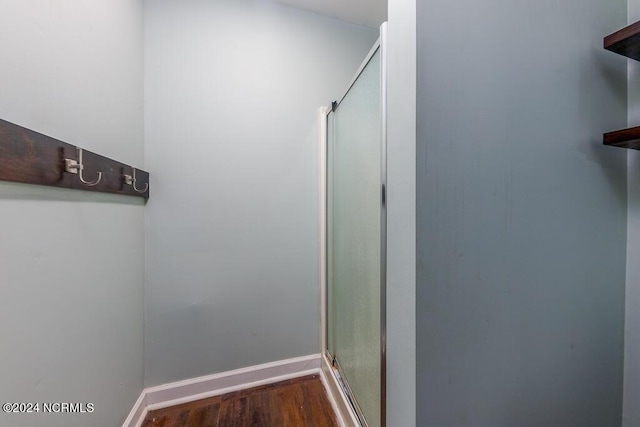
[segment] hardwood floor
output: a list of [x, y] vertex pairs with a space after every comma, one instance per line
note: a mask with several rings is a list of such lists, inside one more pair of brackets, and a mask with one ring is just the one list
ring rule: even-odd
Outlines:
[[303, 377], [249, 389], [149, 412], [141, 427], [338, 427], [335, 415], [318, 374]]

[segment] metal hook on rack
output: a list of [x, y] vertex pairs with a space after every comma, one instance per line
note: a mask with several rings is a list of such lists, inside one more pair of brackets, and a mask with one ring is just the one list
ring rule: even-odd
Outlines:
[[97, 180], [93, 182], [86, 181], [83, 176], [84, 165], [83, 164], [83, 151], [80, 147], [76, 147], [78, 154], [78, 160], [69, 159], [65, 159], [65, 171], [74, 174], [78, 174], [79, 178], [81, 182], [88, 186], [94, 186], [98, 184], [101, 180], [102, 176], [102, 172], [99, 171], [97, 172], [98, 176]]
[[137, 181], [136, 176], [136, 168], [132, 168], [133, 172], [132, 171], [133, 175], [124, 174], [124, 178], [125, 182], [127, 185], [131, 185], [136, 192], [141, 193], [145, 193], [148, 189], [150, 184], [146, 183], [143, 189], [138, 189], [136, 185]]

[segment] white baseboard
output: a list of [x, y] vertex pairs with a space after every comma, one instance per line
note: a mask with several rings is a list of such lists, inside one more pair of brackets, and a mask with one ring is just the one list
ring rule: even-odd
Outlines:
[[125, 421], [122, 427], [140, 427], [148, 411], [167, 407], [254, 387], [312, 374], [321, 374], [321, 354], [307, 356], [283, 360], [186, 380], [147, 388], [144, 390]]
[[133, 407], [131, 411], [126, 419], [123, 424], [123, 427], [140, 427], [145, 419], [148, 412], [146, 402], [146, 394], [144, 389], [143, 391]]
[[333, 369], [330, 362], [325, 355], [321, 355], [321, 368], [320, 373], [323, 384], [338, 419], [339, 425], [342, 427], [360, 427], [361, 425], [351, 406], [343, 392], [341, 387], [332, 371]]

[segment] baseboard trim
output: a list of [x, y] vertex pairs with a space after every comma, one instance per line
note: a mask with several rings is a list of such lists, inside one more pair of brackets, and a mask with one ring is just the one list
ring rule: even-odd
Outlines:
[[321, 374], [322, 355], [318, 354], [283, 360], [239, 369], [147, 388], [142, 393], [122, 427], [140, 427], [148, 411], [159, 409], [244, 389], [312, 374]]
[[320, 372], [321, 378], [330, 401], [333, 407], [341, 427], [362, 427], [351, 406], [343, 392], [332, 370], [331, 362], [327, 358], [326, 354], [321, 355], [321, 367]]
[[123, 424], [123, 427], [140, 427], [145, 419], [148, 412], [146, 401], [146, 394], [144, 389]]

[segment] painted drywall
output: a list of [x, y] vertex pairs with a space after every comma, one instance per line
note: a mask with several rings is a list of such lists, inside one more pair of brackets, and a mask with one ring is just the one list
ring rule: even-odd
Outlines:
[[[627, 249], [627, 277], [625, 323], [625, 346], [623, 427], [634, 427], [640, 424], [640, 358], [640, 267], [637, 261], [640, 254], [640, 154], [634, 150], [628, 150], [628, 173], [627, 182], [628, 212]], [[640, 122], [640, 64], [632, 60], [628, 60], [628, 126], [637, 126]], [[628, 24], [640, 20], [640, 0], [628, 0]], [[618, 60], [622, 62], [627, 61], [622, 57]]]
[[388, 42], [387, 57], [387, 291], [386, 295], [387, 313], [386, 340], [386, 411], [387, 426], [416, 426], [416, 331], [415, 327], [416, 283], [416, 0], [388, 0], [389, 16], [387, 38]]
[[[141, 392], [143, 384], [143, 346], [144, 206], [137, 198], [0, 182], [0, 286], [2, 293], [0, 300], [0, 395], [3, 402], [39, 402], [41, 412], [23, 415], [0, 413], [0, 425], [61, 427], [78, 426], [114, 426], [122, 423]], [[13, 122], [127, 163], [143, 167], [142, 3], [130, 0], [69, 0], [61, 1], [25, 0], [19, 1], [1, 0], [0, 8], [0, 118]], [[66, 403], [93, 403], [95, 412], [82, 414], [43, 413], [43, 403]]]
[[379, 32], [266, 1], [153, 0], [145, 3], [145, 122], [147, 166], [155, 173], [153, 195], [147, 206], [147, 278], [145, 286], [145, 381], [148, 386], [313, 353], [320, 352], [319, 237], [317, 110], [341, 95], [376, 38]]
[[367, 26], [377, 30], [383, 22], [387, 21], [387, 0], [351, 0], [347, 1], [339, 0], [276, 0], [280, 3], [307, 10], [355, 24]]
[[626, 62], [602, 48], [602, 37], [627, 24], [625, 0], [573, 0], [560, 2], [502, 1], [468, 1], [418, 0], [417, 5], [418, 72], [417, 243], [417, 425], [442, 426], [597, 427], [621, 425], [627, 197], [625, 150], [602, 146], [602, 133], [626, 126]]

